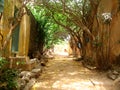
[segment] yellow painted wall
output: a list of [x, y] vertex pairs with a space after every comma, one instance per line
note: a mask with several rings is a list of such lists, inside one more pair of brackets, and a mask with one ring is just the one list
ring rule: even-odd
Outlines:
[[20, 24], [20, 28], [19, 41], [19, 49], [18, 52], [19, 50], [18, 55], [21, 56], [27, 56], [28, 52], [29, 45], [30, 31], [30, 18], [27, 14], [23, 16], [22, 19], [21, 23]]
[[[4, 2], [4, 7], [3, 16], [1, 20], [1, 24], [0, 22], [1, 26], [1, 29], [0, 27], [1, 33], [2, 33], [4, 38], [3, 37], [3, 41], [6, 39], [9, 32], [10, 27], [9, 26], [9, 20], [8, 19], [14, 16], [14, 0], [4, 0], [5, 4]], [[3, 52], [4, 57], [5, 56], [9, 56], [10, 54], [10, 43], [9, 41], [6, 48]]]
[[[26, 13], [22, 18], [21, 23], [20, 21], [20, 26], [19, 39], [19, 43], [17, 56], [27, 56], [28, 54], [29, 43], [30, 31], [30, 15], [29, 17]], [[3, 35], [4, 36], [4, 40], [5, 40], [10, 30], [8, 19], [11, 17], [14, 17], [14, 9], [15, 5], [17, 5], [19, 9], [20, 5], [19, 2], [16, 0], [7, 0], [5, 1], [10, 2], [12, 3], [8, 4], [8, 7], [5, 7], [4, 12], [6, 13], [3, 13], [3, 17], [0, 24], [3, 26], [1, 28], [0, 26], [0, 31]], [[10, 56], [12, 55], [11, 48], [11, 43], [12, 45], [11, 41], [12, 41], [11, 39], [7, 45], [6, 51], [4, 52], [5, 56]], [[6, 6], [7, 6], [6, 2], [5, 5]], [[26, 12], [25, 8], [24, 11]]]

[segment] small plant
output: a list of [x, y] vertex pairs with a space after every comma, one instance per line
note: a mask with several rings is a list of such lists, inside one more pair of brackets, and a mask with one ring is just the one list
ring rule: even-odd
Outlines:
[[2, 69], [2, 68], [7, 62], [5, 59], [5, 58], [0, 57], [0, 69]]
[[16, 63], [17, 67], [19, 65], [24, 65], [26, 63], [23, 61], [17, 61]]
[[9, 67], [6, 67], [8, 63], [8, 61], [4, 58], [0, 57], [0, 90], [12, 90], [16, 88], [17, 88], [17, 84], [16, 80], [18, 75], [18, 72], [16, 70], [8, 68]]

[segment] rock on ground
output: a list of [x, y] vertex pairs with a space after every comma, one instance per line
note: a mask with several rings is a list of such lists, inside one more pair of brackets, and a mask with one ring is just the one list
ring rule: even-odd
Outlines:
[[23, 90], [30, 90], [31, 87], [35, 84], [36, 80], [35, 78], [32, 78], [27, 84]]

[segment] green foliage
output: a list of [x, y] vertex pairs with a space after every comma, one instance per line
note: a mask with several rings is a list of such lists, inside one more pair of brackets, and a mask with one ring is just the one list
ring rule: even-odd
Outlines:
[[0, 69], [2, 69], [2, 68], [7, 62], [5, 58], [0, 57]]
[[[49, 15], [47, 15], [49, 11], [48, 11], [44, 8], [42, 8], [38, 6], [34, 5], [36, 6], [32, 6], [28, 5], [28, 7], [31, 11], [35, 18], [38, 23], [38, 28], [39, 34], [37, 39], [36, 40], [37, 42], [45, 44], [44, 45], [44, 49], [49, 48], [53, 46], [53, 44], [57, 44], [56, 43], [60, 42], [60, 38], [55, 36], [55, 33], [61, 30], [60, 29], [59, 27], [53, 20]], [[60, 17], [62, 20], [61, 16]]]
[[8, 89], [12, 89], [17, 87], [17, 84], [16, 79], [17, 75], [18, 75], [16, 70], [10, 69], [6, 69], [4, 70], [3, 70], [1, 75], [0, 82], [2, 83], [6, 83], [6, 87], [4, 88]]
[[0, 57], [0, 90], [12, 90], [16, 88], [17, 88], [17, 83], [16, 78], [17, 80], [18, 72], [16, 70], [8, 68], [7, 65], [8, 65], [8, 61], [4, 58]]
[[24, 65], [26, 63], [23, 61], [17, 61], [16, 63], [17, 67], [19, 65]]

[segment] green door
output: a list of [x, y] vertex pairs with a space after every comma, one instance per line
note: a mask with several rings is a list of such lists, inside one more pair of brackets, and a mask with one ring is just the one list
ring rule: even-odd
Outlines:
[[19, 52], [18, 51], [19, 39], [19, 35], [20, 25], [18, 25], [15, 29], [12, 36], [12, 47], [11, 48], [13, 53]]

